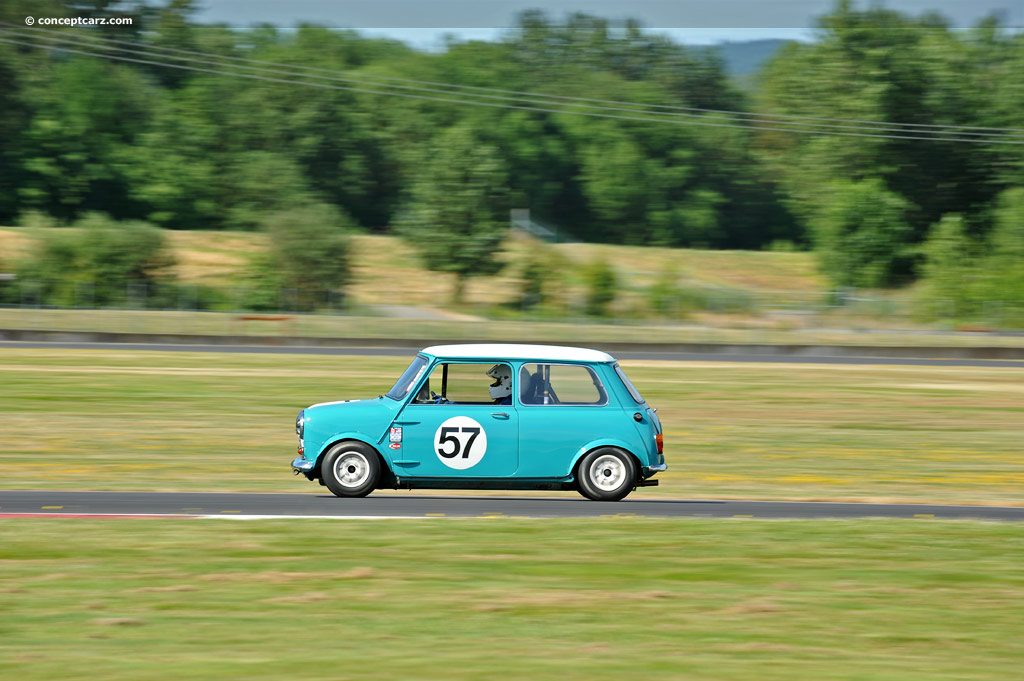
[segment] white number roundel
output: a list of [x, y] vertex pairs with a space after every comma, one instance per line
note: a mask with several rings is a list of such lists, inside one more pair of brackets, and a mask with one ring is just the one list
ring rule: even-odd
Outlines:
[[434, 442], [435, 453], [440, 461], [446, 466], [453, 469], [463, 470], [473, 467], [481, 461], [487, 449], [487, 435], [480, 423], [470, 417], [462, 416], [455, 416], [444, 421], [435, 433]]

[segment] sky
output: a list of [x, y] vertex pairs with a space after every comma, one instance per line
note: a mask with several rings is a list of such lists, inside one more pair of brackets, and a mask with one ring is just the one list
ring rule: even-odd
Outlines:
[[[517, 15], [525, 9], [541, 8], [553, 19], [575, 12], [593, 14], [615, 21], [637, 18], [647, 29], [672, 36], [678, 42], [699, 45], [772, 38], [812, 40], [815, 17], [832, 10], [836, 0], [586, 0], [199, 0], [198, 21], [225, 24], [241, 28], [265, 22], [282, 27], [294, 27], [304, 22], [339, 28], [353, 28], [370, 35], [396, 38], [422, 49], [442, 49], [446, 33], [462, 40], [496, 40], [513, 26]], [[938, 11], [957, 27], [967, 27], [994, 12], [1011, 28], [1024, 28], [1024, 0], [888, 0], [883, 6], [916, 15], [930, 10]], [[862, 0], [856, 4], [865, 8], [869, 3]]]

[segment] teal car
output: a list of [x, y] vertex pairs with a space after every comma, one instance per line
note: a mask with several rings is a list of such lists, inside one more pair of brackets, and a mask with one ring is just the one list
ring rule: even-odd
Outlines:
[[536, 345], [470, 344], [427, 347], [418, 353], [388, 393], [374, 399], [321, 403], [305, 408], [297, 415], [298, 455], [291, 464], [294, 473], [319, 482], [339, 497], [362, 497], [377, 489], [461, 489], [558, 490], [575, 489], [592, 500], [617, 501], [638, 487], [658, 485], [652, 476], [666, 469], [660, 420], [610, 354], [590, 349]]

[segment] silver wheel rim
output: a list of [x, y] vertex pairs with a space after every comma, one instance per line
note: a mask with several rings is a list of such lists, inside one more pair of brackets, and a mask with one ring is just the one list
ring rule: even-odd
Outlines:
[[334, 465], [334, 477], [343, 487], [358, 487], [368, 479], [370, 472], [370, 468], [366, 457], [359, 452], [349, 451], [339, 456]]
[[623, 462], [617, 457], [609, 454], [600, 457], [589, 466], [589, 477], [591, 482], [596, 488], [607, 492], [617, 490], [625, 481], [627, 474], [627, 469]]

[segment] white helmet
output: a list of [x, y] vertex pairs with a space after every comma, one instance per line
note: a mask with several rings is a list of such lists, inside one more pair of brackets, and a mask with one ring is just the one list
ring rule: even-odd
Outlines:
[[500, 364], [496, 364], [485, 373], [496, 380], [489, 386], [489, 393], [492, 399], [501, 399], [510, 396], [512, 391], [511, 370], [508, 365]]

